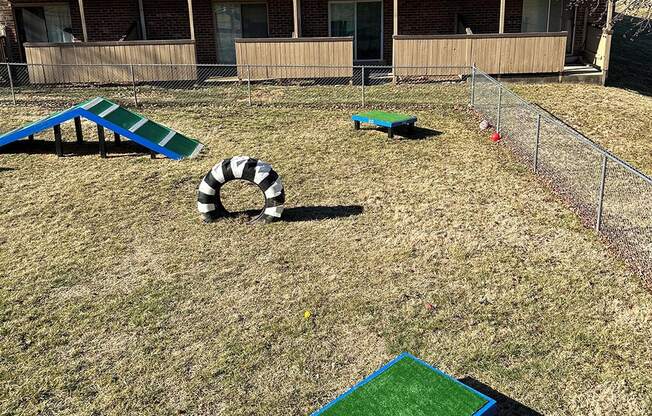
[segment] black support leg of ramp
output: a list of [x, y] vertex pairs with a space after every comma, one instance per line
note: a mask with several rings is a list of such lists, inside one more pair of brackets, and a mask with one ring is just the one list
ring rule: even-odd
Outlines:
[[98, 124], [97, 127], [98, 136], [99, 142], [99, 149], [100, 155], [102, 158], [106, 158], [106, 151], [105, 134], [104, 127]]
[[34, 135], [32, 134], [28, 136], [28, 140], [31, 141], [35, 140], [34, 139]]
[[114, 132], [114, 141], [115, 145], [120, 145], [121, 143], [121, 136], [117, 133]]
[[83, 135], [81, 123], [81, 118], [79, 117], [75, 117], [74, 119], [74, 123], [77, 143], [83, 143]]
[[152, 151], [150, 151], [150, 158], [152, 159], [156, 159], [156, 152]]
[[54, 129], [55, 149], [56, 155], [59, 157], [63, 156], [62, 139], [61, 128], [58, 124], [54, 126], [53, 131]]

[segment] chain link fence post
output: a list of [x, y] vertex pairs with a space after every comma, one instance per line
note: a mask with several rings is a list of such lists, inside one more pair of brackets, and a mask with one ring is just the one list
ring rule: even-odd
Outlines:
[[534, 173], [538, 173], [538, 169], [539, 149], [540, 145], [541, 123], [541, 114], [537, 114], [536, 129], [536, 137], [534, 153], [533, 167]]
[[476, 67], [474, 62], [472, 67], [471, 86], [471, 93], [470, 104], [471, 108], [475, 108], [475, 92], [476, 72]]
[[497, 86], [499, 87], [498, 96], [498, 103], [497, 118], [496, 131], [500, 133], [501, 131], [501, 117], [502, 97], [502, 85], [500, 84]]
[[251, 83], [251, 68], [250, 64], [247, 64], [247, 81], [248, 101], [248, 105], [251, 106], [252, 106], [252, 102]]
[[361, 85], [362, 103], [362, 107], [364, 108], [366, 104], [365, 89], [365, 68], [366, 67], [362, 66], [361, 71]]
[[598, 197], [598, 201], [596, 221], [595, 228], [596, 232], [600, 232], [602, 224], [603, 208], [604, 197], [606, 180], [607, 168], [607, 164], [608, 160], [606, 154], [603, 154], [602, 159], [601, 174], [599, 192]]
[[12, 74], [11, 71], [11, 67], [8, 61], [6, 64], [9, 83], [10, 85], [11, 93], [13, 104], [16, 105], [16, 99], [14, 87]]
[[136, 80], [134, 68], [134, 64], [130, 64], [130, 71], [132, 83], [133, 96], [136, 108], [139, 105], [137, 93]]

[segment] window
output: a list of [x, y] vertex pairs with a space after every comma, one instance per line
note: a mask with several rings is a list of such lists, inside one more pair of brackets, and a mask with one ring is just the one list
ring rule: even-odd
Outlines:
[[382, 31], [383, 27], [382, 14], [382, 2], [378, 1], [334, 1], [329, 4], [329, 32], [330, 36], [354, 36], [354, 52], [356, 60], [378, 60], [382, 58]]
[[268, 30], [267, 7], [266, 3], [229, 3], [214, 3], [213, 8], [216, 30], [216, 35], [218, 62], [228, 64], [232, 64], [236, 62], [235, 48], [235, 39], [240, 38], [250, 38], [269, 37]]
[[20, 37], [22, 42], [53, 42], [57, 43], [72, 42], [73, 38], [71, 24], [70, 10], [67, 4], [53, 4], [51, 5], [20, 7], [16, 8], [16, 15]]
[[523, 0], [522, 32], [557, 32], [561, 30], [562, 22], [562, 0]]

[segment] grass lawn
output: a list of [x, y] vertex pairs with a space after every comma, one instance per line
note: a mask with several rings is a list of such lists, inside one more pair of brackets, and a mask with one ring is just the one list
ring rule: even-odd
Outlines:
[[597, 85], [573, 84], [509, 84], [511, 89], [531, 101], [540, 105], [555, 115], [648, 175], [652, 177], [652, 97], [637, 92], [615, 87], [604, 87]]
[[596, 85], [570, 84], [555, 84], [535, 85], [511, 84], [510, 88], [564, 120], [623, 159], [631, 163], [649, 176], [652, 176], [652, 71], [649, 66], [652, 61], [652, 32], [645, 32], [634, 37], [635, 27], [640, 18], [633, 16], [625, 16], [616, 24], [613, 39], [609, 79], [607, 88]]
[[[76, 150], [74, 143], [64, 145], [69, 157], [55, 158], [52, 141], [13, 146], [0, 155], [0, 414], [146, 414], [303, 415], [318, 409], [399, 353], [407, 350], [450, 374], [479, 381], [513, 400], [500, 400], [505, 414], [520, 414], [516, 402], [545, 414], [646, 414], [652, 406], [652, 344], [652, 296], [642, 288], [640, 280], [607, 251], [596, 236], [504, 148], [490, 143], [461, 105], [414, 110], [421, 126], [440, 132], [422, 132], [422, 140], [389, 140], [383, 132], [352, 129], [349, 109], [218, 106], [147, 106], [143, 113], [207, 144], [208, 151], [198, 159], [176, 162], [109, 147], [110, 159], [100, 160], [95, 142]], [[267, 226], [251, 226], [241, 217], [203, 225], [195, 208], [195, 191], [203, 175], [220, 159], [243, 153], [270, 162], [283, 178], [287, 195], [286, 221]], [[5, 131], [50, 112], [35, 100], [18, 107], [0, 107], [0, 131]], [[255, 190], [228, 184], [224, 202], [230, 209], [247, 209], [259, 202]], [[64, 126], [64, 137], [74, 141], [72, 126]]]

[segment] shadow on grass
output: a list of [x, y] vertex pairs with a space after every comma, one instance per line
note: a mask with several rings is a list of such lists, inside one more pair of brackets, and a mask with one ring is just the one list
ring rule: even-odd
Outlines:
[[405, 128], [400, 128], [396, 130], [396, 133], [405, 139], [412, 140], [421, 140], [433, 138], [439, 136], [443, 132], [427, 128], [419, 127], [415, 126], [412, 130]]
[[[343, 218], [359, 215], [363, 212], [363, 207], [358, 205], [353, 205], [343, 206], [313, 206], [286, 208], [283, 212], [281, 219], [284, 222], [294, 222], [315, 221], [332, 219]], [[260, 214], [261, 210], [247, 210], [229, 213], [228, 217], [252, 219]]]
[[[22, 140], [14, 142], [0, 148], [0, 153], [9, 154], [55, 154], [55, 145], [54, 141], [35, 139], [33, 140]], [[149, 150], [133, 142], [129, 141], [123, 139], [120, 144], [116, 144], [111, 140], [106, 141], [107, 158], [115, 157], [140, 156], [149, 154]], [[64, 157], [92, 155], [99, 155], [99, 143], [84, 141], [83, 143], [71, 142], [63, 142], [63, 149]]]
[[641, 18], [632, 16], [624, 16], [622, 20], [615, 24], [612, 44], [608, 85], [610, 86], [632, 90], [648, 96], [652, 96], [652, 71], [650, 71], [650, 63], [652, 59], [652, 32], [648, 31], [635, 36], [636, 28], [643, 23]]
[[288, 222], [315, 221], [329, 219], [343, 218], [360, 215], [363, 211], [363, 207], [359, 205], [348, 205], [344, 206], [313, 206], [289, 208], [285, 209], [282, 216], [282, 220]]
[[497, 415], [504, 416], [542, 416], [544, 415], [502, 394], [483, 383], [471, 377], [466, 377], [459, 380], [461, 382], [493, 399], [497, 401]]
[[[424, 140], [436, 137], [444, 133], [440, 131], [416, 126], [411, 129], [407, 127], [402, 126], [394, 129], [394, 138], [397, 138], [397, 136], [404, 140]], [[387, 128], [383, 127], [361, 127], [361, 130], [375, 131], [387, 133]]]

